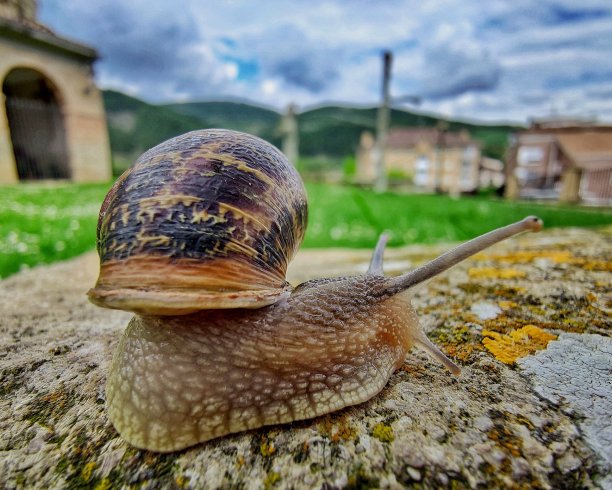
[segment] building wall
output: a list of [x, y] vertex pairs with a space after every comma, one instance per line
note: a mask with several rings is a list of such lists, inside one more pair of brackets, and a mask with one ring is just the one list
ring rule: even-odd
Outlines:
[[388, 149], [385, 154], [386, 163], [388, 172], [395, 170], [410, 177], [416, 186], [432, 191], [439, 187], [442, 191], [457, 194], [463, 192], [469, 192], [474, 190], [478, 187], [480, 152], [475, 145], [449, 147], [436, 149], [433, 145], [421, 144], [414, 148], [408, 149]]
[[26, 19], [34, 21], [36, 17], [37, 7], [37, 0], [0, 0], [0, 16], [3, 17], [15, 20]]
[[[510, 199], [523, 198], [556, 199], [562, 202], [576, 203], [582, 201], [587, 203], [609, 205], [612, 201], [612, 148], [611, 144], [612, 128], [605, 126], [575, 125], [570, 127], [554, 126], [547, 132], [536, 127], [519, 134], [510, 149], [506, 167], [507, 174], [506, 197]], [[564, 145], [564, 141], [569, 141], [570, 147]]]
[[[45, 51], [7, 39], [0, 39], [0, 85], [13, 68], [31, 68], [41, 73], [56, 87], [58, 100], [63, 114], [72, 179], [76, 182], [86, 182], [107, 181], [111, 179], [110, 150], [102, 97], [93, 80], [91, 65], [87, 62], [77, 60], [45, 50]], [[12, 148], [4, 96], [0, 91], [0, 183], [17, 183], [17, 173]]]
[[612, 204], [612, 169], [598, 169], [600, 170], [583, 171], [580, 183], [579, 193], [581, 200], [588, 203], [605, 204], [609, 205]]

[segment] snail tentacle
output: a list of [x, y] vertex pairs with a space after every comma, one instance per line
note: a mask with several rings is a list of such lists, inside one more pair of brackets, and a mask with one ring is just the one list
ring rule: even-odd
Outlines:
[[542, 220], [534, 216], [528, 216], [522, 220], [494, 230], [462, 244], [456, 247], [418, 268], [402, 275], [388, 279], [386, 287], [388, 293], [395, 294], [428, 280], [469, 257], [499, 242], [517, 234], [527, 231], [540, 231], [543, 225]]
[[426, 352], [433, 358], [445, 366], [451, 373], [455, 375], [460, 375], [461, 369], [451, 360], [432, 342], [424, 335], [415, 338], [415, 345], [420, 348]]
[[379, 275], [384, 276], [383, 265], [383, 261], [384, 251], [388, 241], [389, 237], [388, 233], [385, 232], [380, 235], [377, 244], [374, 250], [367, 272], [368, 274]]

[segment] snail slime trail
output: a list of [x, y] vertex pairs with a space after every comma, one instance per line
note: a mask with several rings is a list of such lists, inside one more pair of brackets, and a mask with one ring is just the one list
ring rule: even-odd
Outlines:
[[311, 418], [366, 401], [378, 393], [415, 345], [425, 350], [455, 375], [460, 369], [424, 336], [408, 294], [401, 294], [494, 243], [524, 231], [539, 231], [543, 222], [532, 216], [467, 242], [409, 273], [388, 279], [383, 273], [383, 254], [387, 236], [381, 236], [365, 275], [310, 280], [292, 289], [285, 279], [286, 268], [302, 241], [307, 220], [306, 192], [297, 171], [275, 147], [256, 137], [233, 131], [212, 129], [191, 132], [165, 142], [143, 154], [113, 185], [102, 206], [96, 235], [101, 271], [96, 286], [87, 293], [94, 304], [135, 312], [114, 355], [106, 388], [108, 417], [124, 439], [136, 447], [161, 452], [179, 450], [219, 436], [264, 426]]

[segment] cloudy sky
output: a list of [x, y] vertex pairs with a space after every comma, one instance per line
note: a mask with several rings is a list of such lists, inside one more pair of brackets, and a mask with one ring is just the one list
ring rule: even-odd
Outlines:
[[445, 116], [494, 121], [526, 122], [529, 118], [566, 115], [612, 122], [612, 0], [454, 0], [434, 1], [412, 0], [312, 0], [306, 1], [254, 0], [40, 0], [40, 20], [65, 37], [77, 39], [97, 47], [102, 57], [95, 67], [101, 87], [118, 89], [151, 102], [241, 98], [280, 109], [292, 101], [302, 108], [334, 101], [356, 105], [374, 105], [380, 96], [381, 51], [389, 48], [394, 54], [392, 89], [393, 96], [416, 95], [423, 100], [418, 110], [440, 113]]

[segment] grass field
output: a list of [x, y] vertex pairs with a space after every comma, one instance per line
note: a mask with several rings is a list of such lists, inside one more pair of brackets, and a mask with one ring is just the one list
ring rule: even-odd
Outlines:
[[[412, 243], [428, 243], [462, 241], [530, 214], [537, 214], [544, 220], [547, 227], [562, 226], [592, 226], [612, 224], [612, 210], [540, 205], [532, 203], [511, 203], [480, 198], [465, 198], [454, 200], [446, 196], [379, 194], [357, 188], [319, 184], [309, 184], [309, 224], [304, 247], [373, 247], [379, 233], [387, 229], [391, 234], [390, 246]], [[99, 207], [111, 184], [81, 185], [53, 185], [29, 184], [25, 185], [0, 187], [0, 277], [5, 277], [25, 267], [66, 259], [95, 248], [95, 229]]]

